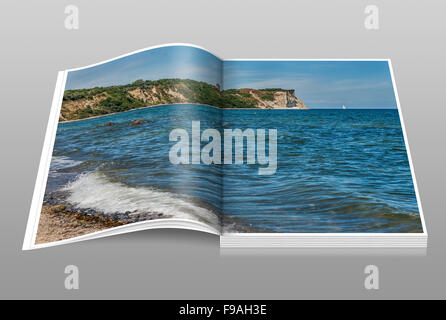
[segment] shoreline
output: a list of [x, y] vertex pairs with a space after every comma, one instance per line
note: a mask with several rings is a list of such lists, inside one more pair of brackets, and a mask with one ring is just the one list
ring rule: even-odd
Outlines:
[[35, 244], [45, 243], [68, 239], [87, 234], [124, 225], [138, 222], [158, 219], [171, 218], [171, 216], [156, 212], [149, 212], [141, 213], [128, 211], [124, 213], [117, 212], [108, 214], [92, 209], [83, 209], [75, 207], [66, 201], [66, 192], [55, 191], [48, 194], [46, 194], [41, 208]]
[[36, 237], [35, 244], [41, 244], [68, 239], [119, 226], [126, 224], [124, 221], [114, 221], [110, 219], [93, 216], [84, 215], [78, 212], [68, 212], [65, 205], [56, 205], [52, 206], [48, 205], [43, 205], [41, 211]]
[[91, 209], [83, 210], [76, 209], [64, 204], [43, 204], [41, 210], [36, 237], [35, 244], [40, 244], [69, 239], [83, 235], [120, 226], [137, 222], [153, 220], [157, 219], [170, 218], [170, 216], [155, 213], [146, 215], [140, 214], [131, 215], [127, 213], [121, 214], [106, 215]]
[[205, 104], [189, 103], [174, 103], [172, 104], [161, 104], [146, 106], [138, 108], [130, 109], [125, 111], [119, 112], [110, 113], [102, 115], [99, 115], [81, 119], [58, 121], [59, 124], [62, 124], [75, 122], [88, 120], [93, 119], [100, 118], [117, 114], [120, 114], [137, 110], [164, 106], [179, 105], [187, 105], [191, 104], [194, 105], [211, 107], [220, 110], [227, 110], [225, 109], [232, 110], [310, 110], [310, 108], [303, 109], [301, 108], [245, 108], [223, 108]]

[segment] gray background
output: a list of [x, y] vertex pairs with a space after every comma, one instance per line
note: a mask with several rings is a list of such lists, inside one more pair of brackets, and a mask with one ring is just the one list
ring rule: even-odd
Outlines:
[[[445, 170], [445, 154], [444, 147], [446, 106], [444, 102], [445, 78], [444, 40], [445, 32], [445, 1], [378, 1], [250, 1], [195, 1], [16, 1], [2, 0], [0, 6], [1, 58], [0, 131], [1, 146], [0, 181], [1, 218], [0, 231], [0, 298], [321, 298], [446, 298], [446, 278], [444, 273], [446, 261], [446, 218], [443, 210]], [[393, 251], [353, 250], [305, 250], [285, 252], [247, 252], [243, 254], [220, 254], [218, 237], [195, 232], [164, 230], [142, 232], [29, 252], [21, 252], [21, 248], [40, 157], [57, 71], [94, 63], [145, 47], [170, 42], [189, 42], [202, 46], [226, 58], [391, 58], [393, 64], [429, 234], [429, 246], [426, 255]], [[367, 31], [364, 27], [364, 9], [367, 4], [377, 4], [380, 9], [380, 31]], [[364, 290], [364, 266], [375, 263], [380, 269], [380, 291]], [[64, 28], [64, 7], [73, 3], [80, 8], [80, 30], [70, 32]], [[64, 267], [75, 263], [80, 269], [80, 291], [64, 290]]]

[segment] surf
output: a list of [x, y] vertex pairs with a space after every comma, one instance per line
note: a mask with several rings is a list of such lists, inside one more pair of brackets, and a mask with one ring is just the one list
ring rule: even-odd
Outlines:
[[66, 185], [63, 190], [69, 192], [67, 199], [68, 202], [80, 209], [90, 209], [107, 214], [121, 213], [130, 212], [130, 214], [151, 213], [160, 213], [173, 218], [193, 220], [202, 222], [216, 226], [220, 225], [218, 217], [215, 213], [208, 209], [197, 205], [187, 199], [169, 192], [146, 187], [134, 187], [118, 182], [110, 182], [105, 175], [96, 171], [82, 174], [75, 180]]
[[54, 172], [60, 170], [72, 167], [74, 167], [82, 163], [82, 161], [73, 160], [68, 157], [64, 156], [53, 156], [51, 162], [50, 167], [50, 171]]

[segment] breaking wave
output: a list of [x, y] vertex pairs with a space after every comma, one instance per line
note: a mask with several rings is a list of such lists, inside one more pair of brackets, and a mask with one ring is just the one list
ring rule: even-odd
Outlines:
[[84, 209], [91, 209], [108, 214], [130, 212], [134, 214], [151, 212], [160, 213], [175, 218], [193, 220], [203, 222], [219, 228], [219, 221], [217, 215], [210, 210], [199, 206], [175, 194], [168, 192], [145, 187], [133, 187], [117, 182], [110, 182], [105, 175], [95, 171], [82, 174], [75, 180], [67, 184], [63, 189], [71, 194], [67, 197], [67, 201], [79, 208]]

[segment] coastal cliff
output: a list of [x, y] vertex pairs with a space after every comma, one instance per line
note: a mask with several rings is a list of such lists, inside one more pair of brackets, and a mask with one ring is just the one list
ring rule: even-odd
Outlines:
[[236, 96], [244, 96], [251, 100], [251, 105], [257, 108], [268, 109], [308, 109], [301, 99], [295, 96], [295, 90], [273, 89], [263, 89], [259, 90], [253, 89], [246, 88], [235, 90], [232, 94]]
[[250, 108], [273, 109], [307, 109], [306, 105], [295, 94], [294, 90], [288, 90], [276, 88], [272, 89], [231, 89], [221, 91], [219, 85], [215, 86], [207, 83], [188, 79], [162, 79], [157, 81], [143, 80], [138, 80], [128, 85], [124, 85], [86, 89], [66, 90], [64, 94], [59, 120], [64, 121], [83, 119], [91, 117], [130, 110], [148, 106], [179, 103], [189, 103], [204, 104], [222, 108]]

